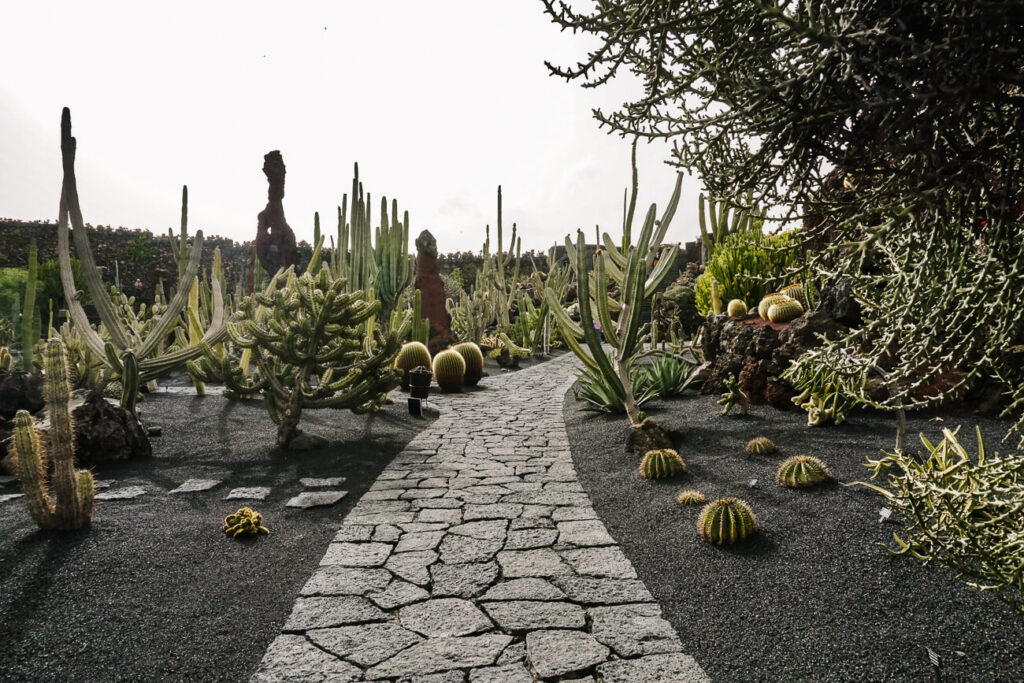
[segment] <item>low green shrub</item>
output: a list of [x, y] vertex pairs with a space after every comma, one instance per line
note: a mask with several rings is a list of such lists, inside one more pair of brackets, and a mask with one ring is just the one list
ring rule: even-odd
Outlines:
[[786, 283], [788, 275], [799, 260], [799, 238], [796, 230], [769, 236], [755, 230], [731, 234], [715, 251], [704, 272], [696, 281], [695, 296], [697, 309], [701, 316], [707, 316], [712, 310], [712, 282], [717, 281], [721, 287], [721, 298], [726, 301], [736, 299], [746, 302], [759, 302], [765, 294]]

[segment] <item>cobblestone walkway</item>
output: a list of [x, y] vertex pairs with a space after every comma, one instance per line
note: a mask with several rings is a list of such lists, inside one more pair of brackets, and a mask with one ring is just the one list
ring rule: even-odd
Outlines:
[[393, 680], [422, 682], [525, 683], [537, 680], [602, 680], [607, 683], [676, 682], [709, 680], [692, 657], [683, 653], [678, 637], [594, 511], [575, 474], [562, 417], [562, 397], [573, 380], [574, 358], [566, 356], [525, 370], [485, 380], [487, 390], [447, 398], [442, 416], [408, 445], [385, 470], [344, 521], [316, 571], [301, 591], [282, 633], [271, 644], [253, 681], [324, 681]]

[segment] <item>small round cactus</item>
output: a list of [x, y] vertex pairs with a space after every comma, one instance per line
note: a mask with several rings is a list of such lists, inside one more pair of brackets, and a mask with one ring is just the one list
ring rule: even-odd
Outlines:
[[248, 507], [243, 507], [236, 512], [225, 517], [223, 531], [234, 538], [243, 535], [270, 534], [269, 530], [262, 524], [262, 515]]
[[676, 499], [677, 503], [684, 505], [691, 505], [702, 504], [706, 502], [706, 496], [698, 490], [694, 489], [687, 489], [679, 493]]
[[755, 437], [748, 442], [745, 448], [746, 452], [753, 454], [769, 454], [774, 452], [777, 450], [775, 444], [769, 439], [765, 437]]
[[459, 392], [463, 386], [466, 372], [466, 363], [461, 354], [454, 350], [448, 349], [437, 354], [433, 361], [433, 370], [436, 381], [444, 392]]
[[803, 306], [796, 300], [792, 299], [772, 304], [768, 309], [768, 319], [772, 322], [788, 322], [798, 317], [804, 313]]
[[805, 301], [805, 295], [803, 286], [799, 283], [795, 283], [782, 288], [780, 292], [792, 298], [793, 299], [802, 303]]
[[403, 389], [408, 389], [409, 385], [409, 371], [420, 366], [431, 367], [431, 357], [428, 348], [420, 342], [413, 341], [404, 344], [397, 355], [394, 364], [394, 368], [402, 372], [402, 385]]
[[792, 456], [782, 462], [776, 471], [776, 479], [779, 484], [792, 488], [800, 488], [818, 485], [830, 479], [831, 474], [826, 464], [820, 459], [810, 456]]
[[746, 303], [739, 299], [733, 299], [728, 303], [727, 312], [730, 317], [739, 317], [746, 314], [748, 309], [747, 308]]
[[709, 503], [702, 509], [697, 524], [698, 532], [701, 538], [707, 542], [719, 545], [730, 545], [744, 540], [757, 530], [757, 522], [753, 512], [746, 501], [735, 498], [724, 498]]
[[768, 320], [768, 311], [771, 305], [777, 303], [786, 301], [790, 299], [789, 296], [780, 292], [774, 292], [764, 296], [759, 304], [758, 309], [759, 314], [762, 319]]
[[483, 375], [484, 361], [483, 355], [479, 346], [471, 341], [466, 341], [455, 345], [451, 348], [460, 354], [465, 361], [466, 367], [464, 382], [466, 386], [475, 386], [479, 381]]
[[639, 471], [642, 477], [652, 479], [667, 478], [677, 476], [686, 470], [686, 466], [680, 455], [673, 449], [648, 450], [640, 463]]

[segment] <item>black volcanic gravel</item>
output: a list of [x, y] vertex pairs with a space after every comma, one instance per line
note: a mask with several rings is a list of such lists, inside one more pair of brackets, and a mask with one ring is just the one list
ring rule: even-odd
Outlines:
[[[575, 467], [597, 511], [679, 633], [684, 647], [716, 681], [868, 681], [935, 680], [926, 647], [941, 655], [941, 680], [1024, 681], [1024, 619], [987, 593], [972, 589], [943, 566], [923, 566], [912, 558], [891, 556], [876, 544], [889, 541], [902, 524], [878, 522], [884, 498], [866, 489], [832, 484], [813, 490], [789, 490], [774, 483], [775, 466], [785, 457], [805, 453], [823, 458], [840, 482], [868, 479], [864, 461], [893, 446], [896, 419], [891, 415], [860, 413], [839, 427], [807, 428], [804, 413], [784, 413], [768, 407], [752, 407], [750, 416], [721, 416], [714, 398], [693, 395], [648, 405], [647, 413], [665, 427], [678, 431], [678, 448], [689, 469], [678, 480], [644, 481], [637, 472], [638, 459], [625, 453], [626, 418], [582, 413], [569, 391], [563, 406]], [[678, 506], [674, 496], [685, 488], [698, 488], [710, 499], [735, 495], [750, 502], [761, 528], [752, 540], [728, 549], [700, 541], [695, 528], [700, 506]], [[1000, 443], [1009, 424], [965, 413], [929, 412], [908, 417], [908, 447], [917, 449], [922, 430], [935, 444], [942, 428], [964, 424], [961, 435], [969, 453], [974, 446], [974, 424], [980, 424], [990, 451], [1011, 452], [1010, 443]], [[769, 456], [746, 455], [743, 445], [754, 436], [767, 436], [779, 446], [779, 452]]]

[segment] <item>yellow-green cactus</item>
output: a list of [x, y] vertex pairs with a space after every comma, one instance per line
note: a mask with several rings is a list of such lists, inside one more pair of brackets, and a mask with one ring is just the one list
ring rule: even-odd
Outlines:
[[444, 392], [459, 392], [464, 384], [466, 370], [466, 363], [461, 354], [451, 348], [437, 354], [433, 361], [433, 370], [436, 381]]
[[776, 479], [779, 484], [792, 488], [801, 488], [814, 486], [823, 483], [832, 477], [826, 464], [816, 457], [800, 455], [791, 457], [782, 462], [776, 471]]
[[771, 440], [765, 437], [757, 437], [750, 440], [745, 447], [746, 452], [753, 454], [769, 454], [776, 451], [776, 446]]
[[452, 349], [460, 354], [465, 362], [466, 366], [464, 381], [466, 386], [475, 386], [483, 376], [484, 360], [482, 352], [479, 346], [471, 340], [454, 345]]
[[774, 292], [764, 296], [759, 304], [758, 309], [759, 314], [762, 319], [767, 320], [769, 319], [768, 312], [769, 308], [774, 304], [790, 300], [789, 296], [780, 292]]
[[680, 492], [677, 496], [676, 500], [678, 504], [687, 505], [691, 505], [702, 504], [706, 502], [706, 496], [698, 490], [694, 489], [688, 489]]
[[426, 345], [418, 341], [412, 341], [403, 345], [395, 359], [394, 367], [402, 373], [401, 385], [404, 389], [408, 389], [409, 385], [409, 372], [415, 368], [422, 366], [427, 368], [431, 368], [431, 356]]
[[747, 308], [746, 303], [739, 299], [733, 299], [728, 303], [727, 312], [730, 317], [740, 317], [746, 315], [748, 309]]
[[768, 309], [768, 319], [772, 322], [781, 323], [788, 322], [798, 317], [804, 313], [803, 307], [797, 300], [789, 299], [791, 300], [778, 302], [771, 305]]
[[702, 510], [697, 525], [699, 535], [704, 540], [715, 545], [730, 545], [744, 540], [757, 530], [757, 521], [752, 510], [747, 502], [736, 498], [723, 498], [707, 504]]
[[639, 467], [640, 475], [645, 478], [653, 479], [668, 478], [677, 476], [686, 470], [686, 466], [680, 455], [674, 449], [658, 449], [647, 451], [643, 458]]
[[248, 507], [243, 507], [236, 512], [225, 517], [223, 531], [234, 538], [243, 535], [270, 534], [269, 530], [262, 524], [262, 515]]

